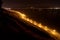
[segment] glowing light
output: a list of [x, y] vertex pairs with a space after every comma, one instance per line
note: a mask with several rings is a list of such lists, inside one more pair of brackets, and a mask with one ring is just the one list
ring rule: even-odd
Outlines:
[[11, 8], [5, 8], [3, 9], [10, 10], [11, 10]]
[[25, 19], [28, 21], [30, 21], [30, 19], [28, 18]]
[[26, 15], [20, 12], [12, 10], [9, 11], [16, 12], [21, 18], [25, 19], [23, 18], [26, 18]]
[[30, 19], [29, 22], [32, 23], [34, 22]]
[[22, 18], [23, 17], [27, 16], [25, 14], [21, 14]]
[[27, 16], [24, 14], [20, 14], [21, 18], [25, 19], [24, 18]]
[[58, 7], [54, 8], [55, 9], [60, 9], [60, 8], [56, 8]]
[[35, 25], [37, 25], [37, 22], [35, 21], [32, 23]]
[[54, 30], [53, 29], [52, 34], [56, 34], [56, 30]]
[[56, 32], [56, 30], [53, 30], [53, 32]]
[[47, 26], [46, 25], [44, 29], [47, 30], [45, 31], [49, 30]]
[[21, 14], [20, 12], [15, 11], [16, 13], [20, 13]]
[[43, 27], [41, 23], [40, 22], [37, 26], [41, 28], [42, 27]]

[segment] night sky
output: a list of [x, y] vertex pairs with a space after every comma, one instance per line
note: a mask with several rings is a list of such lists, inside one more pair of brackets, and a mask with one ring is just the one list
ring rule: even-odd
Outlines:
[[3, 7], [7, 7], [18, 8], [23, 8], [32, 6], [37, 7], [50, 7], [53, 6], [51, 7], [55, 6], [59, 6], [60, 4], [60, 0], [55, 1], [57, 0], [3, 0]]

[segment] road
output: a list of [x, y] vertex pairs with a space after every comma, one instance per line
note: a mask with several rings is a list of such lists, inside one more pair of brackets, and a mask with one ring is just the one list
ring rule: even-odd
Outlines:
[[16, 18], [24, 20], [26, 22], [28, 22], [32, 24], [33, 26], [34, 24], [36, 28], [40, 30], [41, 29], [45, 31], [52, 37], [57, 40], [60, 40], [60, 33], [58, 32], [57, 31], [57, 30], [50, 28], [47, 26], [42, 25], [42, 24], [37, 22], [37, 21], [31, 19], [25, 14], [15, 10], [7, 9], [5, 10], [10, 10], [8, 11], [13, 12], [9, 14], [12, 15], [10, 14], [15, 13], [11, 16], [17, 17]]

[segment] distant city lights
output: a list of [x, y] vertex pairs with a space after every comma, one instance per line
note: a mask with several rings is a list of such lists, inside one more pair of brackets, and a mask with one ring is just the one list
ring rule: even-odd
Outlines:
[[60, 7], [53, 7], [51, 8], [46, 8], [49, 9], [60, 9]]
[[10, 10], [11, 10], [11, 8], [5, 8], [3, 9]]

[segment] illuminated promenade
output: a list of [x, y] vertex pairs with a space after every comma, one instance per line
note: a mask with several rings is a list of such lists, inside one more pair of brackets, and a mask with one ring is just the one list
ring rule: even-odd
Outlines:
[[[18, 11], [12, 10], [11, 9], [8, 9], [9, 11], [13, 12], [13, 13], [10, 13], [10, 14], [13, 14], [12, 16], [14, 16], [20, 19], [23, 19], [24, 21], [31, 23], [31, 24], [35, 25], [38, 28], [45, 30], [47, 33], [49, 33], [50, 36], [56, 39], [56, 40], [60, 40], [60, 33], [59, 32], [57, 32], [57, 30], [50, 28], [47, 25], [45, 26], [40, 23], [38, 23], [38, 22], [29, 18], [28, 16]], [[13, 14], [14, 12], [15, 14]]]

